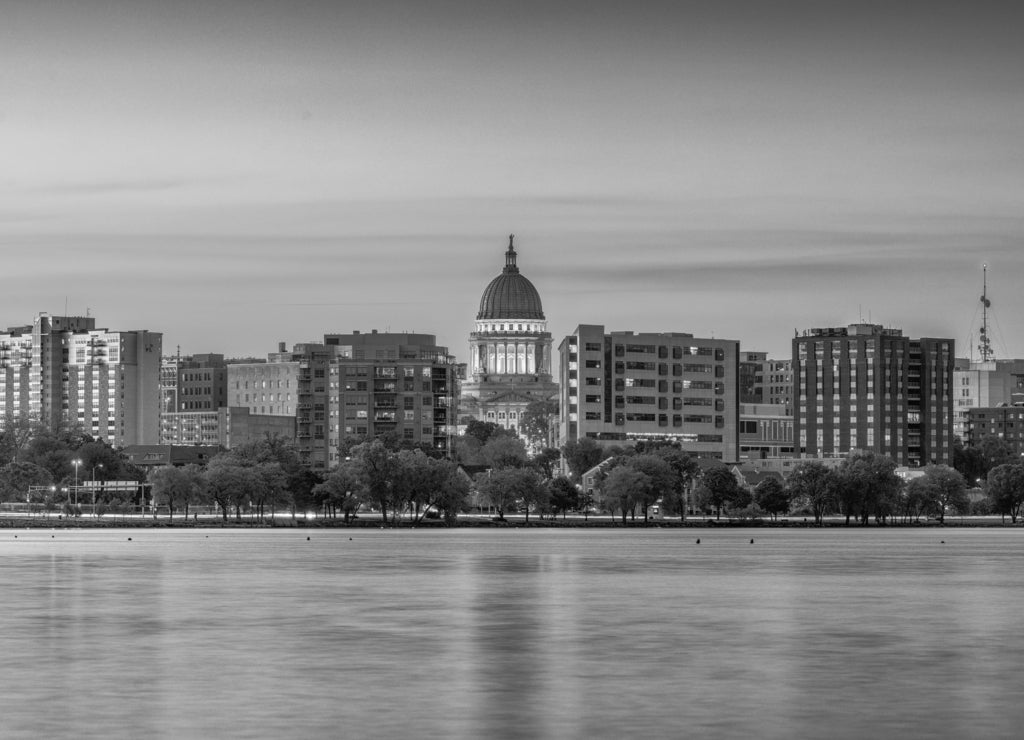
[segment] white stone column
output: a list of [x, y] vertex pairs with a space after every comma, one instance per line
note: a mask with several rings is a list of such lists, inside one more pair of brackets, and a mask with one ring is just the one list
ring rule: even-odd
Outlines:
[[531, 342], [526, 346], [527, 356], [527, 373], [532, 374], [536, 373], [535, 342]]

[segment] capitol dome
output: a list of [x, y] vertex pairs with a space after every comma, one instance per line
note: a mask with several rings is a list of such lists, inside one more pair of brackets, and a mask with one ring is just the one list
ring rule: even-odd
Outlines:
[[540, 320], [545, 319], [539, 294], [529, 279], [523, 276], [516, 265], [516, 253], [513, 246], [513, 236], [509, 235], [509, 248], [506, 253], [506, 264], [502, 272], [488, 284], [481, 298], [477, 320], [498, 320], [507, 319]]

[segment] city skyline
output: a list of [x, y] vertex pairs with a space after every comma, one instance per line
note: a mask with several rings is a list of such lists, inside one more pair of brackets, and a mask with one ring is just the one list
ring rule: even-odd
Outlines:
[[864, 321], [902, 328], [909, 335], [955, 338], [958, 356], [976, 355], [981, 264], [988, 263], [996, 357], [1024, 357], [1024, 339], [1012, 324], [1024, 301], [1013, 289], [1022, 272], [1024, 153], [1016, 128], [1024, 110], [1023, 54], [1015, 37], [1022, 11], [1001, 3], [786, 3], [649, 3], [625, 9], [609, 3], [374, 4], [340, 3], [136, 3], [94, 0], [67, 6], [15, 2], [0, 33], [0, 162], [0, 235], [6, 256], [0, 314], [4, 326], [28, 323], [38, 312], [95, 316], [102, 327], [162, 331], [165, 351], [257, 356], [328, 333], [370, 329], [432, 333], [464, 362], [481, 291], [500, 270], [508, 232], [515, 232], [522, 272], [536, 285], [556, 341], [582, 323], [738, 339], [742, 348], [788, 358], [792, 331]]

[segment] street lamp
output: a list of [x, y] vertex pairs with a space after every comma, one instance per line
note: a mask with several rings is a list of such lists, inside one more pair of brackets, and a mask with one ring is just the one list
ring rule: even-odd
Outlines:
[[77, 498], [79, 482], [78, 473], [79, 475], [79, 468], [83, 463], [81, 459], [76, 458], [71, 461], [71, 463], [74, 467], [75, 471], [75, 481], [74, 488], [75, 502], [76, 509], [78, 504]]
[[96, 498], [97, 494], [96, 483], [96, 471], [98, 467], [101, 471], [104, 467], [103, 463], [98, 463], [92, 467], [92, 498], [93, 512], [95, 515]]

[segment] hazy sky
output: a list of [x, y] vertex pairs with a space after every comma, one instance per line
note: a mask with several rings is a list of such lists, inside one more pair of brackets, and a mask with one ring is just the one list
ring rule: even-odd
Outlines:
[[5, 0], [0, 31], [0, 326], [28, 323], [37, 312], [92, 314], [107, 328], [163, 331], [166, 350], [256, 355], [332, 332], [372, 329], [434, 333], [464, 361], [480, 294], [503, 265], [508, 233], [516, 233], [520, 267], [540, 291], [555, 343], [579, 323], [740, 339], [743, 347], [788, 357], [793, 330], [870, 319], [917, 336], [952, 336], [962, 356], [977, 332], [982, 263], [988, 263], [997, 356], [1024, 357], [1024, 43], [1020, 41], [1024, 4], [1006, 2], [739, 2], [401, 2]]

